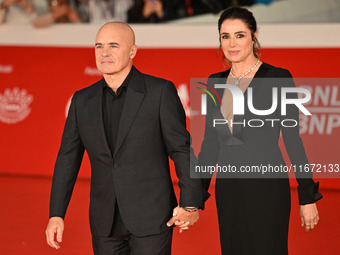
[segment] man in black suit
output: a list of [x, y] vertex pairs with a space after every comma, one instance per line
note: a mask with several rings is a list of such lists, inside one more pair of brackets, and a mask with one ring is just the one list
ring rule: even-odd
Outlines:
[[[91, 166], [90, 221], [94, 254], [99, 255], [130, 254], [137, 255], [150, 255], [171, 254], [172, 224], [179, 225], [182, 230], [186, 230], [198, 220], [198, 208], [203, 208], [207, 196], [199, 179], [190, 179], [190, 136], [186, 128], [186, 117], [175, 87], [170, 81], [143, 74], [133, 66], [132, 61], [137, 52], [133, 31], [126, 23], [112, 22], [104, 25], [97, 33], [95, 51], [97, 68], [103, 73], [104, 78], [91, 86], [76, 92], [73, 97], [63, 134], [60, 148], [55, 166], [52, 185], [50, 205], [50, 218], [46, 231], [47, 242], [52, 247], [59, 249], [64, 227], [64, 219], [85, 149], [89, 155]], [[170, 175], [168, 157], [174, 161], [180, 189], [180, 200], [178, 208]], [[173, 217], [173, 207], [175, 212]]]

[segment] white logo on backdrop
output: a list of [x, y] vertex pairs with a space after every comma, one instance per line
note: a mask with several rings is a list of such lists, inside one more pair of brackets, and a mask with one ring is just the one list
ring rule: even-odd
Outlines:
[[9, 124], [13, 124], [19, 122], [23, 120], [30, 114], [31, 110], [29, 106], [33, 100], [33, 96], [28, 94], [25, 89], [20, 89], [15, 87], [12, 90], [8, 88], [4, 90], [4, 95], [0, 94], [0, 121]]
[[67, 118], [70, 106], [72, 99], [73, 96], [71, 96], [67, 102], [65, 109], [65, 114], [66, 118]]
[[189, 94], [187, 86], [188, 85], [184, 84], [185, 83], [179, 85], [177, 91], [178, 89], [178, 94], [180, 98], [184, 109], [187, 117], [191, 116], [190, 115], [190, 107]]
[[102, 73], [96, 68], [90, 67], [86, 66], [88, 67], [85, 67], [84, 72], [85, 75], [94, 76], [102, 76]]
[[305, 116], [300, 114], [300, 133], [315, 134], [315, 133], [323, 135], [323, 134], [330, 135], [332, 134], [334, 130], [340, 127], [340, 100], [338, 99], [339, 95], [339, 86], [335, 85], [331, 86], [332, 85], [318, 85], [314, 87], [306, 85], [300, 86], [305, 88], [309, 90], [313, 95], [311, 100], [306, 104], [308, 110], [313, 114], [310, 116]]
[[13, 66], [11, 65], [1, 65], [0, 63], [0, 73], [12, 73], [13, 71]]

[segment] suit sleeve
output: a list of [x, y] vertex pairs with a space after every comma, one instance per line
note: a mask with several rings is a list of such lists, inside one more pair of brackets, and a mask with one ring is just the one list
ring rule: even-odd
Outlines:
[[[200, 152], [198, 156], [198, 165], [203, 167], [208, 166], [215, 166], [218, 162], [218, 157], [220, 148], [218, 136], [216, 130], [212, 125], [213, 121], [213, 115], [212, 117], [213, 110], [215, 106], [212, 104], [212, 100], [207, 100], [207, 112], [205, 120], [205, 125], [204, 138], [202, 143]], [[206, 178], [202, 178], [202, 182], [205, 189], [208, 190], [211, 182], [212, 174], [210, 174], [210, 178], [206, 176], [203, 176]], [[211, 85], [210, 76], [207, 83]]]
[[190, 135], [186, 128], [186, 116], [180, 100], [178, 96], [176, 88], [173, 83], [169, 82], [164, 88], [162, 92], [160, 110], [160, 115], [161, 127], [164, 141], [169, 157], [174, 161], [176, 173], [179, 180], [180, 196], [180, 201], [179, 203], [181, 207], [190, 206], [194, 206], [203, 209], [204, 207], [204, 202], [210, 195], [204, 190], [200, 179], [194, 178], [190, 178], [190, 167], [194, 167], [197, 163], [190, 143]]
[[79, 170], [82, 160], [84, 152], [84, 147], [81, 140], [78, 129], [76, 113], [76, 101], [77, 93], [75, 93], [72, 99], [67, 119], [65, 124], [60, 147], [55, 165], [52, 183], [50, 202], [50, 217], [58, 216], [64, 218], [73, 190]]
[[[312, 172], [306, 170], [304, 166], [308, 166], [308, 160], [305, 151], [304, 146], [299, 133], [299, 110], [297, 106], [288, 103], [286, 111], [286, 116], [281, 116], [281, 118], [292, 119], [296, 121], [297, 125], [294, 127], [285, 127], [281, 126], [282, 135], [284, 143], [292, 165], [297, 167], [296, 173], [295, 173], [298, 184], [299, 205], [314, 203], [323, 197], [318, 191], [319, 183], [314, 183]], [[293, 79], [289, 71], [285, 69], [282, 77], [284, 77], [284, 87], [295, 87]], [[286, 95], [288, 99], [297, 98], [297, 93], [290, 93]], [[301, 171], [298, 166], [302, 166]]]

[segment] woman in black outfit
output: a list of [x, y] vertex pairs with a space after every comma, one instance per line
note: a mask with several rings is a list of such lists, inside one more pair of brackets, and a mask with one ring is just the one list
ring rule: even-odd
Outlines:
[[[220, 44], [226, 62], [232, 67], [224, 72], [211, 75], [208, 80], [208, 84], [233, 84], [244, 92], [244, 115], [233, 115], [231, 92], [227, 89], [215, 89], [222, 100], [222, 105], [215, 106], [213, 100], [207, 99], [207, 113], [204, 139], [198, 160], [200, 166], [233, 166], [238, 171], [245, 167], [265, 165], [274, 167], [286, 166], [278, 145], [278, 140], [281, 132], [292, 165], [296, 167], [308, 165], [308, 160], [299, 133], [299, 109], [294, 105], [287, 105], [287, 115], [281, 115], [281, 87], [295, 87], [291, 74], [288, 70], [272, 66], [259, 60], [259, 51], [260, 47], [257, 38], [257, 24], [251, 12], [244, 8], [236, 7], [227, 8], [221, 15], [218, 24]], [[288, 174], [283, 172], [272, 175], [249, 175], [237, 173], [224, 173], [218, 172], [216, 182], [216, 198], [222, 255], [288, 255], [287, 245], [290, 210], [290, 188]], [[307, 232], [315, 227], [319, 219], [317, 208], [315, 202], [323, 196], [318, 192], [318, 184], [313, 181], [311, 172], [306, 171], [297, 172], [297, 176], [301, 221]], [[261, 110], [271, 109], [272, 103], [272, 90], [275, 86], [278, 90], [279, 101], [275, 111], [266, 117], [253, 114], [247, 103], [248, 91], [251, 87], [254, 108]], [[213, 125], [213, 119], [224, 119], [228, 121], [228, 125]], [[250, 119], [258, 119], [263, 120], [264, 125], [260, 127], [251, 127], [260, 124], [255, 122], [247, 124]], [[292, 119], [296, 121], [296, 126], [280, 124], [285, 119]], [[210, 179], [202, 179], [208, 190]], [[279, 119], [280, 121], [271, 122], [264, 119]], [[295, 93], [289, 97], [298, 98]]]

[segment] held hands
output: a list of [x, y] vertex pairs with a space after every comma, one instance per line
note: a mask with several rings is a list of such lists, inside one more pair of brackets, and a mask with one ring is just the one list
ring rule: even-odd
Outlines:
[[182, 233], [182, 232], [187, 230], [191, 227], [197, 222], [199, 218], [199, 214], [198, 210], [197, 210], [193, 212], [186, 211], [184, 208], [177, 206], [173, 211], [173, 217], [167, 222], [167, 226], [169, 227], [173, 225], [178, 226], [179, 228], [179, 232]]
[[317, 224], [319, 220], [319, 216], [316, 204], [314, 202], [313, 204], [309, 204], [303, 205], [300, 206], [301, 226], [305, 226], [305, 231], [308, 232], [313, 229], [314, 229]]
[[[46, 236], [47, 244], [54, 248], [58, 250], [60, 247], [59, 243], [63, 242], [62, 241], [62, 237], [64, 229], [64, 220], [60, 217], [51, 217], [49, 220], [45, 233], [46, 233]], [[55, 239], [56, 236], [56, 241]]]

